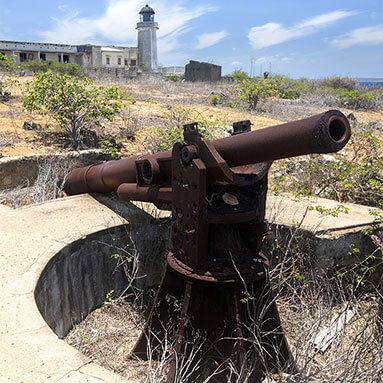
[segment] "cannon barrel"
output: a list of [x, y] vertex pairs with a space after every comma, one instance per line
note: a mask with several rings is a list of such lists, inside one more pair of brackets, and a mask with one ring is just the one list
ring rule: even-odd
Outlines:
[[[343, 148], [347, 143], [351, 133], [350, 125], [346, 117], [340, 112], [336, 110], [331, 110], [324, 113], [300, 120], [211, 141], [217, 151], [230, 167], [234, 167], [252, 164], [313, 153], [329, 153], [336, 152]], [[135, 156], [118, 160], [114, 160], [73, 170], [68, 177], [64, 189], [69, 194], [77, 194], [89, 192], [109, 192], [116, 191], [119, 186], [124, 183], [136, 183], [136, 161], [142, 160], [146, 158], [154, 159], [159, 165], [160, 171], [167, 176], [171, 176], [171, 151], [167, 151], [150, 155]]]

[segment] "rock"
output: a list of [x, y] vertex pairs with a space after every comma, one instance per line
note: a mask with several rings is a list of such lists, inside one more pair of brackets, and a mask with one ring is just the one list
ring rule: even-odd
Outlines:
[[347, 115], [347, 118], [352, 121], [356, 122], [357, 120], [354, 114], [352, 113], [351, 113]]
[[39, 124], [37, 124], [32, 121], [25, 121], [23, 125], [23, 129], [28, 130], [34, 130], [41, 129], [41, 125]]
[[336, 162], [338, 161], [334, 156], [326, 154], [322, 154], [321, 156], [323, 160], [324, 161], [320, 161], [324, 163]]
[[378, 120], [372, 120], [374, 121], [370, 121], [368, 124], [369, 127], [374, 130], [382, 130], [383, 127], [382, 126], [381, 122]]

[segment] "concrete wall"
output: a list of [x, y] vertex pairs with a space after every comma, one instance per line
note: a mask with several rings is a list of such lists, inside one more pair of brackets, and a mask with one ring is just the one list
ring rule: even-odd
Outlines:
[[[136, 60], [136, 65], [138, 65], [138, 47], [111, 47], [91, 46], [92, 52], [91, 65], [95, 67], [120, 68], [129, 68], [132, 64], [132, 60]], [[110, 59], [110, 64], [107, 64], [106, 59], [108, 56]], [[118, 64], [118, 60], [119, 56], [121, 59], [121, 64]], [[125, 66], [125, 61], [126, 59], [129, 65]]]
[[77, 45], [57, 44], [42, 43], [24, 42], [0, 41], [0, 51], [6, 50], [9, 51], [35, 52], [41, 51], [42, 52], [54, 52], [67, 54], [71, 53], [73, 54], [77, 53]]
[[113, 289], [117, 297], [124, 290], [127, 284], [126, 277], [122, 269], [117, 267], [117, 261], [110, 256], [119, 251], [119, 248], [125, 246], [127, 233], [123, 225], [115, 228], [92, 234], [67, 246], [49, 261], [41, 275], [35, 289], [35, 299], [40, 312], [47, 323], [56, 334], [62, 338], [69, 332], [73, 325], [80, 322], [92, 311], [103, 304], [106, 299], [106, 295]]
[[185, 80], [194, 82], [199, 81], [207, 81], [216, 82], [221, 80], [221, 66], [216, 65], [208, 63], [194, 61], [190, 60], [189, 64], [186, 65], [185, 70]]
[[[126, 289], [128, 280], [123, 269], [111, 255], [116, 254], [124, 255], [127, 249], [137, 256], [139, 267], [135, 286], [145, 291], [150, 288], [158, 286], [164, 270], [164, 262], [167, 251], [170, 247], [170, 232], [168, 223], [162, 219], [156, 219], [152, 216], [131, 203], [118, 201], [110, 197], [99, 195], [100, 200], [114, 204], [114, 209], [120, 210], [121, 214], [129, 219], [132, 223], [128, 225], [122, 225], [91, 234], [66, 246], [50, 260], [39, 277], [34, 294], [39, 311], [52, 330], [60, 337], [65, 337], [74, 325], [84, 319], [90, 312], [104, 304], [107, 300], [106, 295], [113, 290], [112, 298], [117, 298]], [[147, 300], [148, 306], [153, 302]]]
[[78, 152], [71, 152], [62, 154], [48, 155], [32, 155], [0, 158], [0, 190], [3, 190], [15, 188], [19, 186], [28, 186], [33, 185], [37, 177], [40, 165], [46, 160], [56, 158], [59, 160], [73, 161], [80, 166], [85, 166], [90, 164], [104, 161], [110, 159], [110, 155], [104, 153], [100, 150], [86, 150]]

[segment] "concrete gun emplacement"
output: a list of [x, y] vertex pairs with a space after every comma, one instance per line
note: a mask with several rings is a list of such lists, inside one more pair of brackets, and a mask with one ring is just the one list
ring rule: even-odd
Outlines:
[[[347, 118], [340, 111], [330, 111], [305, 119], [250, 132], [250, 120], [232, 124], [234, 131], [231, 137], [202, 142], [196, 123], [184, 125], [184, 142], [176, 143], [171, 151], [110, 161], [73, 170], [66, 181], [65, 190], [68, 194], [94, 192], [107, 193], [116, 191], [120, 199], [153, 202], [159, 207], [172, 210], [172, 251], [168, 253], [166, 269], [146, 325], [131, 354], [146, 359], [149, 341], [151, 349], [155, 348], [165, 334], [167, 324], [170, 320], [166, 297], [170, 295], [182, 303], [173, 337], [175, 344], [166, 383], [177, 381], [179, 356], [189, 352], [188, 345], [196, 330], [207, 338], [208, 353], [201, 350], [199, 365], [204, 365], [204, 371], [213, 371], [217, 364], [230, 360], [238, 369], [237, 381], [256, 381], [268, 369], [283, 369], [291, 371], [296, 368], [282, 329], [272, 290], [267, 279], [269, 260], [261, 253], [262, 239], [268, 230], [264, 219], [267, 189], [267, 174], [273, 160], [314, 153], [332, 153], [341, 150], [349, 140], [351, 131]], [[253, 298], [241, 301], [243, 290]], [[198, 378], [194, 369], [189, 378], [190, 382]], [[255, 323], [258, 327], [255, 335], [250, 330]], [[223, 370], [222, 380], [228, 379]], [[148, 336], [154, 332], [157, 336]]]

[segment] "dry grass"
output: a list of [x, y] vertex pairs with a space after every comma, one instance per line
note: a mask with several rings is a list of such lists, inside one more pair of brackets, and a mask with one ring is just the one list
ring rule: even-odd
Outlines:
[[[290, 382], [311, 383], [339, 382], [350, 383], [381, 383], [383, 374], [383, 339], [380, 330], [383, 324], [378, 314], [381, 296], [378, 290], [366, 278], [364, 289], [346, 287], [346, 282], [355, 281], [361, 267], [366, 265], [366, 258], [347, 270], [341, 270], [341, 274], [316, 270], [310, 263], [308, 242], [297, 229], [287, 234], [275, 233], [278, 239], [274, 248], [269, 248], [269, 257], [274, 259], [274, 265], [270, 273], [270, 283], [274, 288], [283, 326], [299, 371], [293, 375], [286, 371], [279, 374], [269, 372], [263, 382], [286, 383]], [[148, 361], [126, 360], [144, 324], [140, 298], [138, 306], [122, 299], [114, 302], [108, 302], [101, 308], [92, 313], [81, 323], [74, 328], [68, 337], [67, 341], [98, 363], [113, 371], [140, 382], [165, 382], [169, 358], [174, 346], [174, 339], [163, 339], [162, 354], [157, 362], [153, 356]], [[239, 373], [229, 364], [233, 374], [233, 382], [243, 383], [247, 380], [235, 378]], [[208, 376], [199, 381], [204, 383], [221, 382], [212, 376]], [[379, 248], [375, 253], [375, 263], [383, 263]], [[203, 338], [193, 339], [195, 350], [203, 344]], [[322, 332], [330, 334], [325, 342], [319, 342]], [[177, 383], [188, 381], [181, 374], [176, 379]], [[257, 333], [260, 323], [254, 323], [253, 334]], [[256, 338], [251, 340], [256, 345]]]
[[37, 177], [33, 185], [25, 184], [9, 190], [4, 190], [0, 191], [0, 203], [16, 208], [26, 205], [52, 200], [63, 196], [63, 189], [66, 177], [72, 169], [76, 167], [76, 162], [72, 160], [53, 158], [48, 158], [39, 164]]

